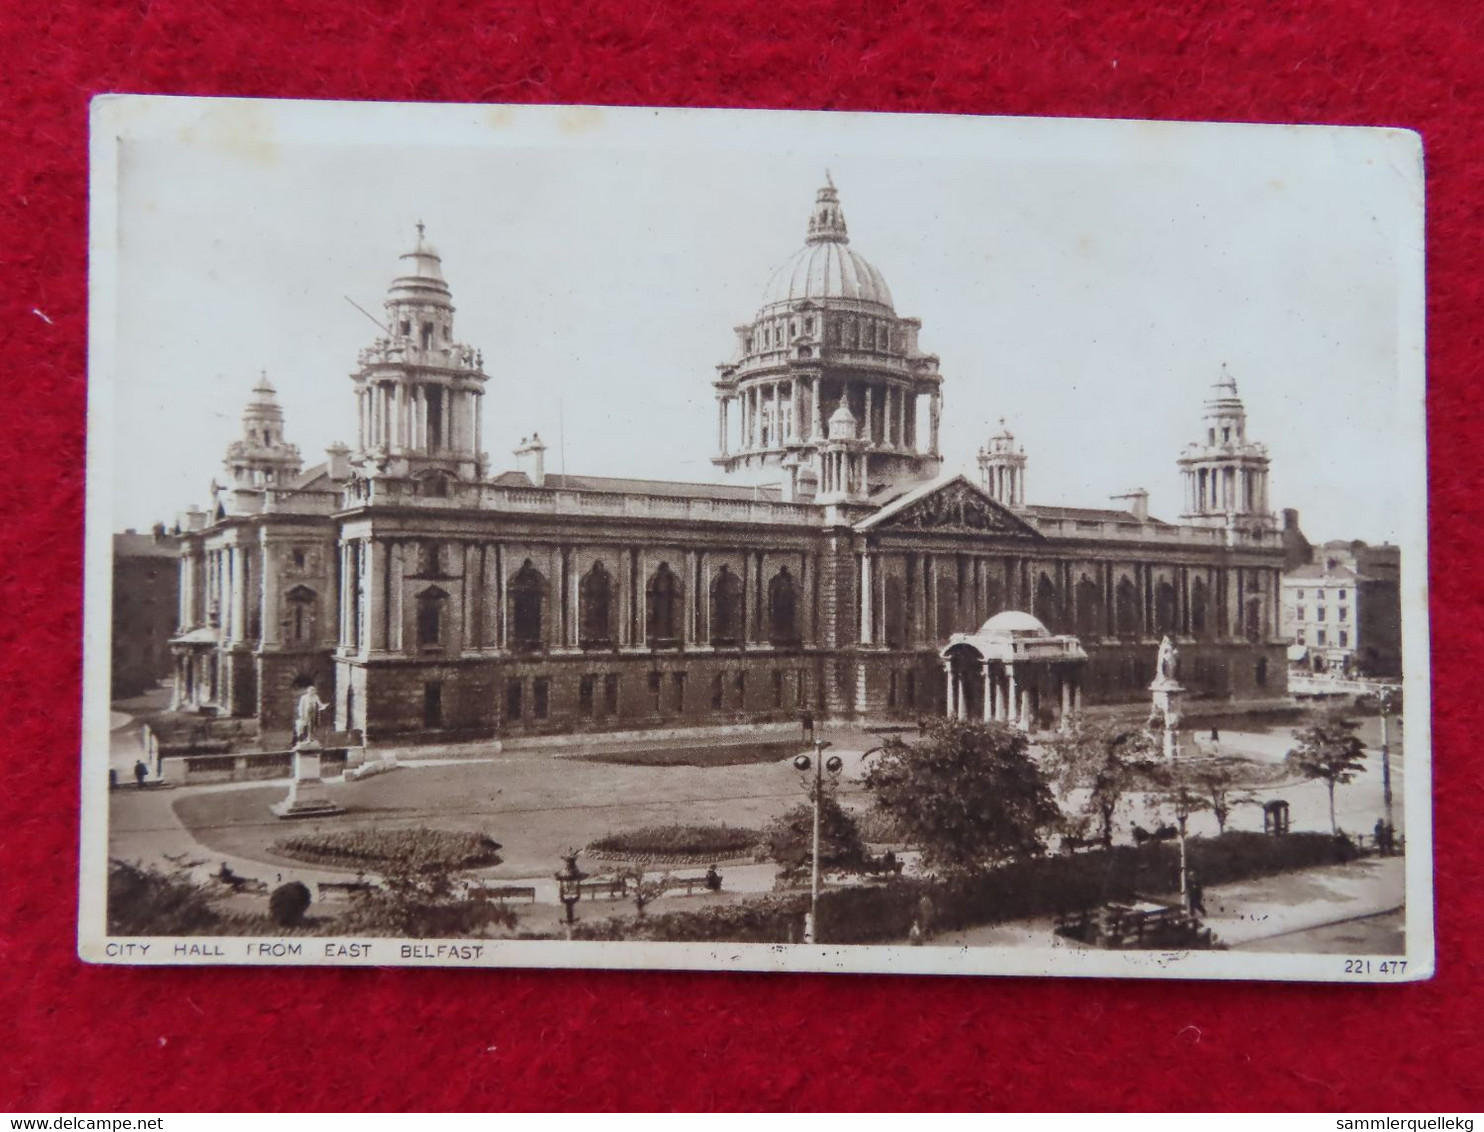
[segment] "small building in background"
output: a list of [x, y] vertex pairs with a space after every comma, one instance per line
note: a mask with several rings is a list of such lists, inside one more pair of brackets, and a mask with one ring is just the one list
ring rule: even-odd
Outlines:
[[1290, 642], [1290, 662], [1304, 671], [1391, 678], [1401, 674], [1400, 548], [1390, 544], [1372, 546], [1360, 540], [1334, 540], [1312, 548], [1312, 561], [1290, 569], [1284, 576], [1282, 610], [1283, 629]]
[[111, 697], [115, 699], [134, 697], [154, 688], [174, 671], [169, 642], [176, 629], [179, 585], [179, 540], [166, 532], [163, 524], [157, 524], [152, 532], [142, 534], [132, 529], [113, 535], [113, 583]]

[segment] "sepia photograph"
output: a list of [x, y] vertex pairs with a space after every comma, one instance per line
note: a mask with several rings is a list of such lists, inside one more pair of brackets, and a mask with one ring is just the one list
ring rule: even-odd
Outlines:
[[93, 102], [85, 653], [79, 954], [95, 963], [666, 968], [1402, 982], [1433, 973], [1421, 141], [1407, 130], [820, 112], [347, 103], [107, 96]]

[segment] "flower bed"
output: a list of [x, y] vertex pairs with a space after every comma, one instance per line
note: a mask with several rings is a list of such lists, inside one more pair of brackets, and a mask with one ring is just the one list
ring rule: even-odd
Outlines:
[[420, 827], [409, 829], [357, 829], [300, 835], [279, 840], [272, 845], [273, 852], [304, 862], [361, 871], [377, 871], [392, 865], [417, 873], [458, 870], [491, 866], [500, 863], [499, 843], [480, 833], [446, 831]]
[[657, 864], [701, 864], [749, 858], [762, 838], [757, 830], [725, 825], [667, 825], [641, 828], [608, 835], [591, 843], [585, 851], [596, 860], [618, 860]]

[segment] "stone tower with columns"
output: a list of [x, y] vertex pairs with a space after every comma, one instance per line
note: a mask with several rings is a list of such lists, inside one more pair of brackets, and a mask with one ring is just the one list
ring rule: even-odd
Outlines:
[[1007, 507], [1018, 508], [1025, 506], [1025, 478], [1027, 459], [1023, 446], [1017, 446], [1013, 435], [1002, 417], [999, 432], [990, 437], [986, 445], [979, 451], [977, 460], [981, 484], [995, 500]]
[[218, 502], [227, 513], [241, 513], [257, 510], [259, 501], [265, 489], [288, 486], [300, 473], [303, 465], [299, 449], [285, 440], [283, 411], [277, 399], [275, 390], [264, 372], [252, 390], [252, 396], [243, 411], [241, 436], [229, 444], [223, 463], [226, 476], [226, 485], [219, 485]]
[[738, 328], [735, 360], [719, 366], [714, 386], [718, 407], [716, 464], [728, 473], [778, 473], [787, 499], [801, 498], [807, 484], [824, 484], [823, 454], [834, 413], [843, 405], [854, 419], [865, 468], [860, 495], [876, 484], [932, 479], [940, 471], [939, 432], [942, 381], [937, 358], [918, 349], [919, 319], [898, 317], [887, 283], [879, 271], [852, 247], [836, 188], [829, 179], [817, 192], [803, 247], [773, 275], [755, 318]]
[[1202, 440], [1188, 446], [1178, 460], [1184, 484], [1184, 510], [1181, 518], [1195, 526], [1224, 527], [1234, 532], [1275, 530], [1277, 525], [1269, 505], [1269, 478], [1270, 460], [1266, 446], [1248, 439], [1245, 409], [1237, 391], [1236, 382], [1224, 366], [1204, 407]]
[[454, 339], [454, 307], [437, 251], [425, 241], [423, 224], [418, 223], [415, 247], [401, 256], [400, 271], [392, 283], [384, 304], [386, 334], [360, 353], [358, 371], [353, 374], [357, 403], [357, 443], [350, 462], [365, 478], [393, 477], [412, 480], [416, 494], [445, 495], [449, 478], [466, 481], [478, 479], [484, 474], [480, 406], [487, 377], [482, 370], [482, 354]]

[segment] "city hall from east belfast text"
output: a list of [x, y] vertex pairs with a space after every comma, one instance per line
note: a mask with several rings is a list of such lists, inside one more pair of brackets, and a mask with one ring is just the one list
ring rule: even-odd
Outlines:
[[455, 338], [452, 297], [439, 256], [419, 233], [385, 299], [384, 334], [362, 351], [345, 396], [357, 440], [305, 469], [266, 377], [255, 387], [210, 506], [181, 518], [180, 630], [174, 640], [176, 711], [235, 720], [238, 734], [288, 730], [297, 686], [311, 679], [334, 707], [337, 731], [361, 731], [368, 742], [429, 742], [575, 731], [635, 731], [791, 720], [913, 721], [942, 713], [1053, 727], [1089, 704], [1145, 701], [1159, 641], [1167, 635], [1181, 648], [1181, 678], [1195, 704], [1283, 698], [1286, 642], [1278, 634], [1279, 589], [1291, 512], [1280, 525], [1268, 506], [1268, 452], [1250, 439], [1234, 380], [1216, 372], [1197, 437], [1176, 456], [1186, 495], [1179, 523], [1152, 518], [1144, 491], [1120, 496], [1120, 510], [1027, 504], [1027, 455], [1004, 427], [986, 439], [973, 474], [943, 475], [939, 439], [945, 379], [919, 341], [920, 320], [899, 316], [883, 275], [852, 247], [835, 187], [819, 189], [802, 248], [774, 274], [755, 317], [735, 330], [734, 359], [716, 368], [716, 485], [548, 472], [543, 441], [532, 434], [508, 471], [489, 468], [482, 446], [483, 355]]

